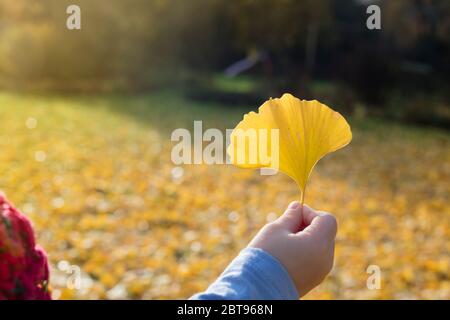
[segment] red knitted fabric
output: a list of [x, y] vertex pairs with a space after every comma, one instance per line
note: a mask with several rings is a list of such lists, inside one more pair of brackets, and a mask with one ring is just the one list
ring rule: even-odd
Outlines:
[[46, 255], [43, 249], [36, 245], [33, 229], [29, 220], [9, 203], [4, 196], [0, 192], [0, 300], [7, 299], [32, 299], [47, 300], [51, 298], [48, 288], [49, 269]]

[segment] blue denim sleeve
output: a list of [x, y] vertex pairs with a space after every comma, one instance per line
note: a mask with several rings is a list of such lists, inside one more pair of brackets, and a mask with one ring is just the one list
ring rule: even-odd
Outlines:
[[254, 248], [246, 248], [237, 256], [214, 283], [209, 286], [205, 292], [199, 293], [190, 298], [193, 300], [294, 300], [300, 298], [293, 282], [284, 266], [274, 257], [262, 249]]

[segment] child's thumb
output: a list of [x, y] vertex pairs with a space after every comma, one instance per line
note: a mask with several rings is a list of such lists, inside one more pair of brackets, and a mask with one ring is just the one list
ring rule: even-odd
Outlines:
[[279, 225], [284, 229], [290, 231], [288, 232], [294, 233], [298, 232], [300, 228], [302, 220], [301, 211], [301, 204], [297, 201], [295, 201], [291, 203], [290, 204], [285, 211], [275, 222]]

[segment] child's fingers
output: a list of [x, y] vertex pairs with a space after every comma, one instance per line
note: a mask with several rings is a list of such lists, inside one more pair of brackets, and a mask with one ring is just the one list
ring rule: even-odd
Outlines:
[[297, 232], [300, 228], [302, 222], [301, 211], [301, 206], [299, 202], [295, 201], [291, 203], [290, 204], [285, 211], [275, 222], [276, 224], [280, 225], [283, 229], [287, 230], [292, 233], [293, 233]]
[[324, 212], [319, 212], [317, 216], [313, 218], [313, 219], [310, 225], [306, 227], [303, 231], [308, 234], [319, 239], [326, 239], [332, 241], [335, 239], [337, 231], [337, 223], [336, 218], [332, 215], [328, 213]]
[[303, 210], [302, 223], [304, 227], [308, 226], [312, 223], [313, 219], [319, 215], [317, 212], [307, 205], [305, 203], [303, 206]]

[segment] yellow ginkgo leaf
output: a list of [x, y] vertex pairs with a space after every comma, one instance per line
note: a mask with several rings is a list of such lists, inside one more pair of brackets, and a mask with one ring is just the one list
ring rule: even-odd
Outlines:
[[280, 98], [268, 100], [260, 107], [258, 113], [252, 112], [248, 113], [232, 132], [228, 152], [231, 162], [239, 167], [248, 168], [270, 168], [282, 171], [296, 181], [302, 193], [302, 201], [309, 176], [316, 163], [327, 154], [335, 151], [347, 145], [352, 140], [352, 134], [349, 125], [342, 115], [316, 100], [310, 101], [301, 100], [287, 93]]

